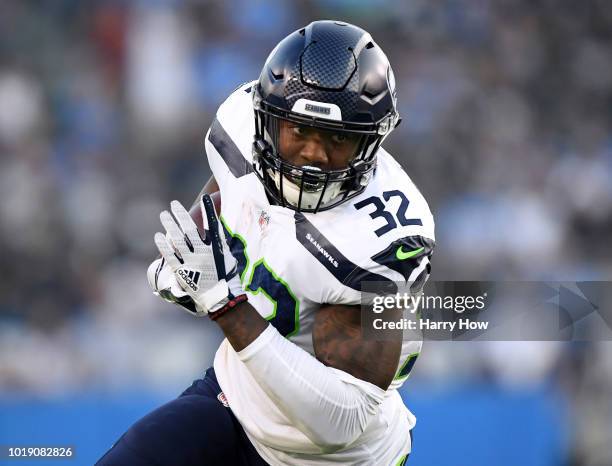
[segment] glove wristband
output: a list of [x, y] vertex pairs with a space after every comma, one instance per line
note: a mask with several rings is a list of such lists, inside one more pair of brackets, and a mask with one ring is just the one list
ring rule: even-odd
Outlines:
[[239, 304], [248, 300], [247, 294], [242, 294], [228, 301], [222, 308], [217, 311], [208, 314], [210, 319], [214, 321], [219, 317], [229, 311], [233, 309]]

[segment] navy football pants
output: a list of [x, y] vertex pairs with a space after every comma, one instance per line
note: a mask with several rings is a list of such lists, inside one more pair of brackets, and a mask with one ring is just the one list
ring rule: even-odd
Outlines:
[[205, 377], [196, 381], [176, 399], [153, 411], [135, 423], [96, 464], [100, 466], [199, 466], [203, 465], [242, 466], [263, 466], [267, 464], [257, 453], [237, 419], [229, 408], [224, 406], [217, 397], [221, 391], [212, 367], [206, 371]]

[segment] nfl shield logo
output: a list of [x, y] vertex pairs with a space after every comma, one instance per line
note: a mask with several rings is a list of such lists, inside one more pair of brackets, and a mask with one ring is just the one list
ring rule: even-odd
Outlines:
[[270, 219], [269, 215], [266, 211], [262, 210], [259, 217], [258, 222], [259, 226], [262, 231], [268, 226]]

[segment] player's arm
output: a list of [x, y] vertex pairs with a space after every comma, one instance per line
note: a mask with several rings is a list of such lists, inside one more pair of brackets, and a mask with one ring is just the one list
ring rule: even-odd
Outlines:
[[[335, 305], [325, 305], [320, 308], [315, 317], [315, 324], [313, 330], [313, 341], [314, 349], [317, 359], [328, 366], [345, 371], [359, 379], [367, 381], [383, 389], [387, 390], [395, 375], [401, 351], [401, 335], [394, 341], [379, 341], [363, 338], [361, 323], [361, 309], [357, 306]], [[402, 311], [397, 310], [393, 311], [387, 310], [398, 315], [391, 316], [392, 320], [400, 320]]]
[[300, 430], [325, 452], [336, 451], [350, 444], [364, 432], [372, 418], [376, 416], [380, 404], [397, 367], [401, 345], [401, 341], [377, 342], [364, 340], [361, 333], [358, 308], [349, 306], [322, 306], [316, 320], [314, 335], [316, 358], [285, 338], [248, 303], [244, 302], [231, 312], [216, 318], [218, 323], [229, 341], [260, 386], [276, 403], [278, 407], [292, 422]]
[[[401, 338], [394, 341], [381, 341], [365, 340], [362, 335], [361, 324], [361, 309], [356, 306], [334, 305], [323, 305], [316, 314], [313, 332], [313, 341], [316, 358], [326, 366], [341, 370], [361, 380], [368, 382], [386, 390], [394, 377], [401, 350]], [[240, 304], [236, 310], [218, 318], [217, 322], [235, 351], [240, 352], [249, 346], [267, 328], [268, 322], [246, 301]]]
[[[325, 363], [339, 365], [341, 369], [328, 366], [285, 338], [246, 301], [238, 276], [228, 272], [235, 270], [236, 261], [222, 237], [223, 233], [210, 197], [205, 195], [202, 200], [202, 212], [206, 212], [205, 218], [206, 238], [202, 238], [195, 224], [185, 209], [175, 200], [171, 205], [172, 215], [163, 211], [160, 217], [167, 234], [155, 234], [155, 242], [182, 289], [193, 299], [196, 315], [209, 315], [217, 322], [242, 361], [262, 388], [291, 422], [325, 452], [336, 451], [352, 443], [366, 430], [372, 418], [376, 416], [392, 374], [392, 369], [380, 370], [375, 367], [365, 370], [356, 366], [373, 362], [362, 352], [362, 360], [356, 355], [342, 354], [333, 359], [327, 354]], [[320, 345], [328, 351], [335, 345], [347, 344], [355, 351], [360, 342], [368, 346], [369, 342], [362, 341], [358, 323], [354, 318], [348, 318], [341, 306], [325, 306], [320, 315], [334, 316], [335, 322], [328, 328], [336, 334], [338, 341]], [[396, 342], [383, 343], [383, 354], [387, 363], [395, 357], [395, 366], [399, 357], [399, 347]], [[390, 368], [391, 364], [379, 364], [373, 366]], [[371, 352], [381, 347], [370, 347]]]

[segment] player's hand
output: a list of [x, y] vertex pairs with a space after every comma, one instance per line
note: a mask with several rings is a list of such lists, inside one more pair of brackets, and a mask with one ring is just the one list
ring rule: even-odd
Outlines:
[[167, 234], [156, 233], [155, 242], [163, 258], [168, 264], [182, 290], [191, 297], [195, 305], [194, 314], [201, 316], [218, 311], [232, 299], [244, 293], [236, 272], [237, 262], [230, 252], [210, 195], [205, 194], [200, 201], [205, 234], [205, 238], [201, 237], [197, 227], [187, 210], [177, 200], [171, 203], [171, 214], [164, 210], [159, 216]]
[[159, 296], [166, 301], [181, 306], [191, 314], [197, 314], [193, 300], [183, 289], [179, 284], [172, 269], [169, 266], [165, 259], [160, 257], [151, 263], [147, 271], [147, 279], [149, 284], [155, 295]]

